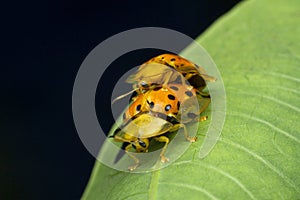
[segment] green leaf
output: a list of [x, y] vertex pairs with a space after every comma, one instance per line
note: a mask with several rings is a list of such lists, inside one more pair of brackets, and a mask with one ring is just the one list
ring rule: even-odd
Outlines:
[[194, 143], [189, 148], [179, 159], [166, 168], [149, 173], [135, 174], [116, 171], [96, 162], [91, 178], [82, 198], [87, 199], [245, 199], [300, 199], [300, 189], [299, 157], [300, 149], [300, 87], [300, 1], [282, 1], [255, 0], [243, 2], [219, 20], [197, 40], [206, 48], [218, 66], [225, 84], [227, 99], [227, 106], [226, 121], [220, 139], [208, 156], [203, 159], [198, 158], [201, 142]]

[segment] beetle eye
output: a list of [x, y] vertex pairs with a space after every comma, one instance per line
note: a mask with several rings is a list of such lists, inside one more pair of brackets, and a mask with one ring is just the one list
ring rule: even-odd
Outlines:
[[150, 86], [145, 82], [143, 80], [140, 84], [142, 87], [147, 88]]
[[142, 141], [140, 140], [138, 141], [140, 145], [144, 148], [146, 148], [146, 144]]

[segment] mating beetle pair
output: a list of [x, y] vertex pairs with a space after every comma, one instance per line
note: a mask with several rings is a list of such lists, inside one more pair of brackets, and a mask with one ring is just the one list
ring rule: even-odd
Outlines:
[[[132, 102], [124, 113], [122, 125], [114, 131], [113, 137], [115, 141], [126, 143], [125, 150], [131, 158], [135, 161], [134, 165], [127, 168], [131, 171], [135, 169], [140, 163], [139, 159], [129, 152], [133, 148], [138, 152], [148, 152], [150, 141], [153, 139], [159, 142], [165, 143], [161, 151], [160, 156], [162, 162], [166, 162], [169, 160], [164, 155], [167, 147], [170, 141], [166, 133], [177, 131], [178, 129], [183, 128], [183, 132], [186, 139], [191, 142], [195, 142], [197, 138], [189, 136], [185, 124], [194, 121], [205, 120], [206, 117], [199, 117], [202, 112], [206, 109], [210, 102], [210, 97], [208, 93], [202, 92], [206, 85], [206, 81], [215, 81], [215, 78], [207, 75], [204, 69], [189, 61], [177, 55], [169, 54], [162, 54], [146, 62], [139, 67], [138, 71], [127, 79], [127, 82], [133, 84], [134, 91], [136, 95], [131, 98]], [[117, 98], [117, 100], [129, 94], [125, 94]], [[195, 98], [199, 105], [195, 105]]]

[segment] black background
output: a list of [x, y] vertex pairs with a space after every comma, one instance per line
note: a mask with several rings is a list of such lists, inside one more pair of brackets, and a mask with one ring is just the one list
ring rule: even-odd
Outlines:
[[[88, 181], [95, 159], [90, 155], [82, 144], [76, 132], [72, 117], [72, 87], [77, 72], [82, 62], [89, 52], [102, 41], [115, 34], [133, 28], [151, 26], [170, 28], [195, 38], [200, 34], [216, 19], [236, 4], [239, 0], [185, 1], [174, 0], [170, 1], [113, 1], [101, 2], [96, 0], [80, 1], [64, 0], [60, 1], [27, 1], [6, 3], [1, 5], [1, 55], [2, 59], [0, 87], [1, 91], [0, 146], [0, 199], [79, 199]], [[114, 64], [118, 67], [135, 66], [145, 59], [146, 55], [151, 55], [153, 51], [141, 51], [134, 54], [128, 54]], [[110, 80], [116, 75], [107, 75], [103, 85], [96, 99], [99, 105], [109, 108], [111, 88], [105, 82]], [[105, 120], [102, 116], [102, 121], [107, 131], [113, 122], [109, 117]], [[120, 76], [122, 71], [113, 71]], [[108, 108], [104, 113], [110, 114]]]

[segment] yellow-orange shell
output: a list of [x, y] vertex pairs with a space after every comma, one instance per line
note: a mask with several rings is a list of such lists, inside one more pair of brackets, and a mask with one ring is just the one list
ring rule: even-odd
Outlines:
[[139, 96], [135, 97], [132, 103], [125, 112], [122, 118], [126, 121], [137, 114], [141, 112], [150, 111], [164, 114], [168, 116], [173, 115], [171, 116], [175, 116], [178, 114], [180, 105], [182, 103], [188, 99], [196, 96], [196, 89], [189, 90], [186, 85], [176, 84], [170, 84], [165, 88], [161, 87], [157, 87], [153, 89], [139, 95]]

